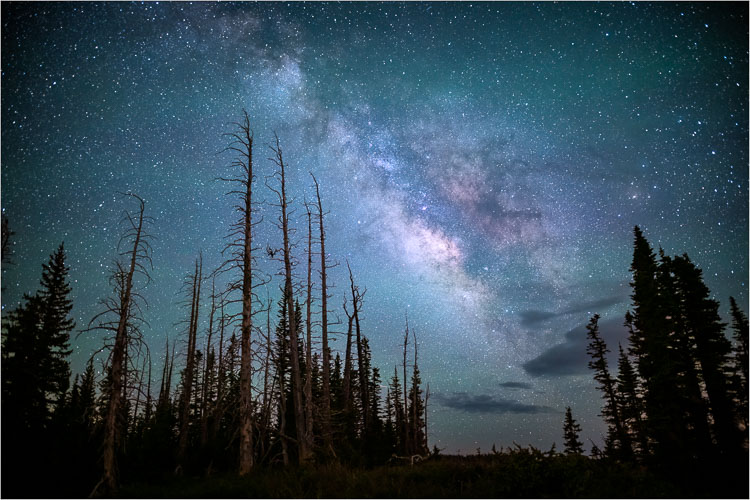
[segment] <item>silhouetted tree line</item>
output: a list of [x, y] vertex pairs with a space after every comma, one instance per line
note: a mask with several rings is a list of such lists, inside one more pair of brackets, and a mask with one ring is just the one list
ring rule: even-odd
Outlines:
[[[366, 290], [357, 286], [351, 268], [343, 310], [348, 320], [344, 353], [330, 350], [331, 329], [327, 272], [332, 266], [325, 250], [324, 210], [317, 180], [313, 175], [317, 201], [305, 206], [307, 214], [306, 282], [299, 279], [290, 217], [295, 207], [287, 197], [286, 167], [278, 136], [271, 147], [274, 170], [265, 184], [278, 198], [270, 207], [277, 210], [281, 248], [266, 247], [267, 258], [279, 262], [280, 296], [274, 314], [270, 293], [262, 300], [258, 292], [274, 280], [258, 272], [259, 245], [252, 239], [261, 220], [253, 192], [257, 175], [253, 167], [253, 136], [247, 112], [228, 135], [234, 176], [219, 179], [230, 183], [238, 215], [230, 230], [220, 267], [204, 276], [202, 254], [186, 277], [182, 293], [185, 318], [180, 336], [166, 343], [163, 364], [155, 367], [142, 333], [147, 305], [140, 292], [150, 280], [151, 246], [144, 200], [129, 192], [138, 209], [124, 212], [125, 229], [110, 279], [113, 295], [101, 301], [101, 310], [82, 332], [103, 331], [104, 343], [70, 385], [70, 336], [74, 329], [66, 255], [62, 244], [43, 267], [40, 290], [2, 318], [3, 496], [72, 496], [113, 494], [123, 481], [151, 481], [182, 474], [207, 475], [217, 471], [237, 471], [242, 476], [256, 467], [335, 462], [368, 466], [383, 463], [394, 457], [428, 454], [426, 413], [427, 395], [423, 394], [415, 334], [406, 323], [402, 372], [397, 365], [389, 384], [385, 384], [377, 367], [373, 366], [371, 348], [361, 320]], [[313, 296], [312, 265], [314, 254], [319, 261], [321, 320], [314, 322], [311, 307], [318, 299]], [[3, 219], [3, 264], [6, 260], [10, 231]], [[227, 276], [228, 285], [217, 290], [217, 278]], [[101, 369], [98, 377], [94, 358], [102, 353]]]
[[[629, 346], [619, 346], [617, 375], [610, 373], [606, 356], [609, 350], [598, 329], [599, 315], [594, 315], [587, 326], [589, 363], [604, 400], [601, 414], [608, 426], [603, 455], [619, 461], [635, 461], [688, 482], [698, 477], [705, 482], [707, 471], [718, 471], [717, 477], [725, 477], [726, 470], [741, 471], [733, 480], [741, 479], [747, 488], [748, 434], [748, 319], [730, 297], [733, 343], [729, 341], [719, 314], [719, 302], [713, 299], [703, 280], [701, 271], [686, 254], [669, 257], [660, 248], [658, 258], [640, 229], [636, 225], [632, 266], [632, 306], [625, 316], [625, 325], [629, 332]], [[566, 448], [575, 453], [580, 450], [569, 433], [572, 428], [566, 419]]]

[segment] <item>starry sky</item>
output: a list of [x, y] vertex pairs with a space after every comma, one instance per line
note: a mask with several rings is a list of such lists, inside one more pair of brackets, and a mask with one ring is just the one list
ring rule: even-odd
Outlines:
[[[729, 296], [748, 304], [748, 7], [746, 3], [121, 3], [2, 3], [2, 208], [13, 230], [13, 264], [2, 268], [4, 312], [18, 304], [23, 293], [37, 290], [42, 264], [61, 241], [65, 241], [79, 331], [101, 308], [97, 303], [112, 292], [107, 280], [124, 226], [117, 224], [123, 210], [136, 207], [117, 192], [132, 191], [145, 198], [153, 236], [153, 281], [141, 291], [149, 303], [144, 331], [158, 367], [166, 338], [178, 338], [186, 315], [179, 288], [201, 250], [207, 272], [218, 266], [236, 201], [215, 177], [232, 173], [225, 134], [247, 108], [254, 132], [258, 199], [273, 200], [262, 180], [273, 172], [268, 146], [276, 131], [283, 147], [294, 204], [295, 256], [304, 264], [307, 225], [303, 202], [315, 196], [310, 170], [320, 182], [327, 223], [329, 259], [340, 264], [330, 272], [332, 321], [345, 318], [340, 305], [348, 292], [347, 259], [365, 295], [362, 331], [370, 338], [375, 364], [387, 375], [399, 361], [405, 314], [418, 337], [421, 375], [430, 388], [429, 411], [430, 443], [453, 453], [514, 444], [561, 448], [563, 412], [570, 405], [586, 443], [602, 441], [601, 400], [586, 364], [584, 324], [597, 312], [603, 334], [613, 350], [626, 338], [621, 323], [629, 305], [632, 228], [638, 223], [653, 246], [671, 254], [687, 252], [700, 268], [727, 318]], [[77, 373], [102, 342], [101, 335], [86, 332], [73, 341], [72, 368]], [[259, 246], [282, 246], [272, 206], [260, 206]], [[259, 256], [261, 272], [276, 275], [280, 265]], [[275, 301], [281, 281], [275, 276], [266, 293]], [[340, 334], [333, 348], [344, 350]]]

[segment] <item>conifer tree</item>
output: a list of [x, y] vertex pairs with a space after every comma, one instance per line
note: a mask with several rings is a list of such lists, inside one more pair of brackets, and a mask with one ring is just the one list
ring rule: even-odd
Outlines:
[[41, 341], [45, 354], [42, 364], [37, 366], [36, 370], [41, 370], [45, 383], [45, 388], [48, 404], [57, 404], [61, 401], [68, 389], [70, 376], [69, 362], [67, 358], [72, 351], [69, 345], [70, 332], [75, 328], [75, 322], [69, 317], [73, 306], [72, 301], [69, 297], [71, 290], [68, 280], [69, 267], [65, 263], [65, 257], [64, 245], [61, 243], [57, 250], [50, 256], [48, 263], [43, 265], [40, 296], [44, 304], [42, 314], [42, 336]]
[[579, 455], [583, 453], [583, 444], [579, 439], [579, 435], [581, 431], [581, 427], [573, 418], [571, 408], [568, 406], [566, 410], [563, 429], [564, 433], [564, 442], [565, 448], [564, 450], [566, 454], [575, 454]]
[[4, 318], [2, 354], [2, 407], [13, 408], [12, 412], [3, 412], [3, 435], [11, 437], [17, 432], [22, 433], [38, 432], [44, 428], [49, 416], [46, 392], [47, 383], [38, 367], [43, 365], [48, 355], [41, 340], [43, 336], [40, 319], [44, 310], [44, 299], [38, 294], [24, 296], [24, 302]]
[[[694, 347], [691, 366], [700, 366], [700, 373], [711, 412], [714, 432], [720, 449], [725, 453], [737, 453], [741, 444], [736, 424], [735, 411], [731, 396], [731, 375], [730, 366], [731, 344], [724, 334], [725, 324], [721, 322], [718, 312], [719, 303], [710, 298], [710, 291], [703, 281], [701, 270], [685, 255], [673, 258], [673, 272], [677, 282], [682, 314], [686, 325], [686, 336]], [[698, 386], [696, 392], [702, 391]]]
[[643, 429], [643, 423], [642, 419], [643, 407], [641, 399], [639, 397], [639, 390], [637, 376], [625, 350], [619, 344], [618, 371], [618, 376], [616, 380], [616, 391], [618, 395], [621, 411], [621, 415], [622, 423], [629, 435], [634, 447], [638, 446], [638, 455], [645, 456], [648, 452], [648, 447], [646, 438]]
[[644, 427], [653, 453], [659, 458], [668, 461], [685, 455], [684, 450], [685, 440], [681, 434], [686, 426], [681, 398], [674, 388], [680, 385], [677, 374], [677, 366], [670, 352], [669, 337], [670, 327], [668, 323], [670, 314], [663, 306], [658, 279], [658, 267], [655, 254], [639, 227], [635, 225], [633, 259], [630, 269], [632, 273], [632, 310], [626, 314], [626, 323], [630, 331], [630, 352], [634, 355], [638, 372], [643, 382], [644, 404], [647, 417]]
[[739, 414], [747, 430], [748, 420], [748, 346], [749, 336], [748, 325], [748, 318], [738, 306], [734, 298], [730, 296], [730, 302], [734, 343], [733, 360], [735, 375], [735, 391], [739, 404], [740, 409]]
[[595, 372], [594, 378], [598, 383], [604, 397], [605, 403], [601, 415], [610, 427], [607, 442], [620, 457], [629, 458], [632, 454], [632, 447], [629, 436], [625, 430], [620, 414], [620, 407], [615, 385], [615, 381], [609, 373], [606, 355], [609, 351], [604, 340], [600, 337], [598, 326], [599, 315], [595, 314], [591, 319], [587, 327], [589, 342], [587, 352], [592, 358], [588, 365]]

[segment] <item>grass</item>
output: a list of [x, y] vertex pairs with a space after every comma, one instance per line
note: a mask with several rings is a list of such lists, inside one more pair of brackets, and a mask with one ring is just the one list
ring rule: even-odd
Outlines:
[[579, 456], [549, 455], [534, 451], [520, 450], [509, 453], [468, 457], [446, 456], [431, 459], [413, 466], [383, 466], [370, 469], [351, 468], [336, 464], [283, 469], [279, 468], [258, 469], [245, 477], [227, 474], [202, 477], [170, 478], [159, 484], [138, 483], [124, 486], [118, 494], [124, 498], [634, 498], [643, 497], [662, 498], [690, 496], [673, 484], [661, 480], [639, 467]]

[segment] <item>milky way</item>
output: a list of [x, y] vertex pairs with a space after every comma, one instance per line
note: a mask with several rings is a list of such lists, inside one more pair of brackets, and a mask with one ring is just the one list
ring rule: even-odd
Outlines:
[[[234, 214], [227, 186], [213, 179], [231, 173], [226, 134], [245, 108], [251, 117], [256, 143], [257, 198], [272, 200], [263, 178], [273, 172], [268, 145], [277, 132], [290, 168], [298, 262], [304, 262], [305, 201], [314, 199], [311, 170], [319, 180], [328, 224], [327, 250], [338, 265], [332, 272], [332, 305], [340, 320], [347, 286], [346, 260], [366, 293], [363, 320], [376, 364], [388, 375], [398, 363], [406, 314], [419, 339], [420, 370], [430, 389], [430, 442], [455, 453], [523, 443], [547, 448], [562, 441], [563, 412], [568, 405], [583, 428], [584, 441], [602, 442], [601, 400], [587, 371], [583, 326], [596, 311], [611, 349], [626, 341], [621, 320], [629, 305], [629, 272], [633, 225], [640, 225], [653, 245], [673, 254], [687, 252], [700, 267], [726, 318], [730, 294], [747, 305], [748, 247], [748, 4], [356, 3], [352, 4], [2, 3], [2, 208], [13, 230], [13, 265], [3, 267], [3, 311], [37, 288], [42, 264], [61, 241], [65, 240], [79, 331], [100, 309], [97, 303], [111, 292], [107, 278], [117, 251], [121, 211], [133, 207], [117, 192], [138, 192], [154, 220], [153, 281], [142, 291], [148, 301], [146, 337], [157, 359], [167, 338], [178, 338], [185, 313], [177, 290], [200, 250], [208, 270], [216, 267]], [[281, 246], [272, 206], [261, 206], [258, 245]], [[87, 332], [74, 340], [73, 371], [78, 373], [103, 339]], [[261, 269], [271, 276], [278, 271], [277, 263], [262, 260]], [[277, 278], [266, 289], [272, 299], [279, 297]]]

